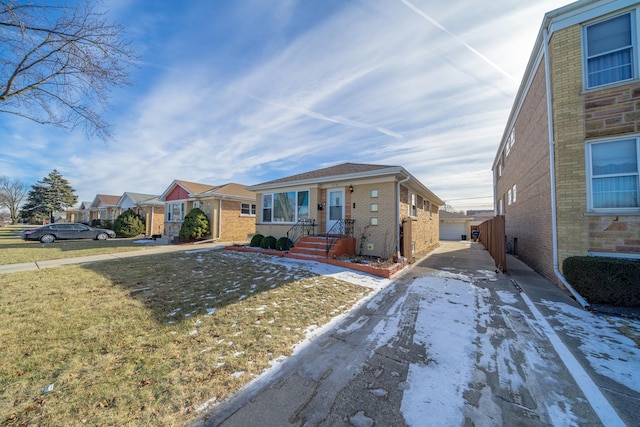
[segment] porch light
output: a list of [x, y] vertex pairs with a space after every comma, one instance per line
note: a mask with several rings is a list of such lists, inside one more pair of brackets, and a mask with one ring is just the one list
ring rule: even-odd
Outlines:
[[349, 188], [350, 193], [353, 193], [354, 189], [352, 185], [350, 185]]

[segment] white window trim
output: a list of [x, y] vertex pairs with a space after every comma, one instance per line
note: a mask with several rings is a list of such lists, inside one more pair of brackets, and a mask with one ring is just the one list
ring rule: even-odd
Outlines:
[[[638, 49], [640, 45], [640, 41], [638, 37], [640, 33], [637, 28], [638, 24], [636, 17], [636, 9], [633, 9], [591, 22], [583, 26], [581, 30], [581, 46], [582, 50], [581, 54], [582, 60], [583, 90], [599, 90], [604, 87], [617, 85], [621, 84], [639, 79], [638, 58]], [[587, 38], [587, 28], [595, 24], [601, 23], [614, 18], [621, 16], [626, 14], [630, 14], [631, 20], [631, 29], [632, 33], [631, 37], [632, 45], [632, 54], [633, 74], [630, 79], [622, 80], [595, 86], [589, 86], [588, 79], [588, 75]]]
[[[251, 217], [255, 217], [257, 212], [256, 208], [257, 208], [255, 203], [241, 203], [241, 211], [241, 216]], [[245, 207], [248, 207], [249, 213], [243, 213], [242, 211], [243, 211]]]
[[416, 218], [418, 214], [417, 199], [418, 199], [417, 194], [410, 192], [408, 192], [408, 216], [414, 218]]
[[590, 141], [585, 143], [585, 153], [586, 187], [587, 211], [595, 213], [613, 213], [618, 214], [631, 213], [635, 214], [640, 212], [640, 207], [622, 208], [593, 208], [592, 185], [592, 159], [591, 148], [593, 144], [606, 143], [633, 139], [636, 143], [636, 150], [638, 173], [639, 181], [640, 179], [640, 135], [631, 135], [622, 137]]
[[[265, 193], [262, 194], [260, 200], [260, 209], [261, 213], [260, 218], [260, 224], [294, 224], [299, 221], [298, 214], [298, 193], [303, 192], [308, 192], [309, 204], [308, 208], [310, 214], [311, 208], [311, 193], [310, 189], [302, 189], [298, 190], [282, 191], [277, 192]], [[273, 217], [275, 209], [274, 194], [285, 193], [287, 192], [294, 192], [295, 194], [295, 222], [286, 221], [288, 222], [280, 221], [273, 221]], [[265, 222], [263, 217], [264, 203], [264, 196], [271, 196], [271, 217], [270, 221]]]

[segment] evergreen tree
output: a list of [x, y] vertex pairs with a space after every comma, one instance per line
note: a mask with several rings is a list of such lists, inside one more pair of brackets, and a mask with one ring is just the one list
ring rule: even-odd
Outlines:
[[22, 218], [30, 218], [34, 217], [39, 219], [50, 218], [51, 222], [54, 222], [54, 213], [63, 211], [77, 203], [77, 197], [74, 190], [69, 183], [55, 168], [49, 175], [36, 183], [29, 192], [26, 202], [21, 211]]
[[117, 217], [113, 225], [113, 229], [119, 236], [128, 238], [129, 237], [134, 237], [145, 233], [145, 223], [141, 216], [129, 208]]
[[200, 208], [194, 208], [185, 216], [179, 232], [179, 237], [183, 239], [200, 239], [210, 234], [209, 224], [209, 220], [206, 214]]

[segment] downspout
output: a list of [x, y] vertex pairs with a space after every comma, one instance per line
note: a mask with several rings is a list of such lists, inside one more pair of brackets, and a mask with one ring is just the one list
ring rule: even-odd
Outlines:
[[401, 225], [400, 221], [401, 215], [400, 209], [401, 211], [401, 201], [400, 199], [401, 195], [400, 188], [400, 184], [401, 184], [409, 180], [411, 178], [408, 176], [403, 179], [397, 182], [397, 209], [396, 214], [397, 234], [396, 238], [397, 242], [397, 257], [400, 261], [401, 255], [400, 239], [401, 229]]
[[154, 214], [154, 210], [155, 206], [153, 204], [152, 206], [151, 213], [151, 217], [149, 222], [150, 224], [149, 232], [149, 236], [153, 236], [153, 228]]
[[219, 199], [218, 219], [218, 226], [217, 239], [215, 240], [219, 240], [221, 237], [221, 231], [222, 211], [222, 198]]
[[543, 32], [545, 75], [545, 79], [547, 103], [549, 142], [550, 168], [551, 200], [552, 236], [553, 269], [556, 276], [583, 308], [589, 309], [589, 304], [568, 282], [559, 269], [558, 256], [558, 241], [557, 218], [555, 182], [555, 155], [554, 148], [555, 144], [553, 126], [552, 96], [551, 89], [549, 58], [548, 53], [549, 37], [548, 28], [544, 28]]

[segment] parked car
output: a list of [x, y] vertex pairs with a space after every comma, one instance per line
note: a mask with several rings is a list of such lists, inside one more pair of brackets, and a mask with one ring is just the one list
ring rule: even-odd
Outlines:
[[38, 240], [43, 243], [51, 243], [57, 240], [80, 239], [86, 239], [105, 240], [108, 238], [115, 238], [117, 234], [113, 231], [108, 229], [95, 228], [79, 223], [56, 223], [34, 228], [25, 229], [22, 233], [23, 240]]

